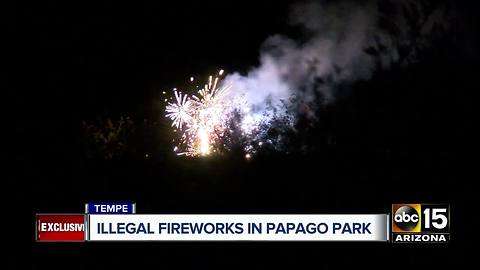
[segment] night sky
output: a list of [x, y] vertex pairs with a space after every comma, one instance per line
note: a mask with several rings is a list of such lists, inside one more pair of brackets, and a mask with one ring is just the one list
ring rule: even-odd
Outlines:
[[[184, 84], [191, 75], [205, 76], [221, 68], [244, 73], [259, 64], [259, 54], [263, 41], [277, 33], [301, 40], [306, 34], [289, 23], [289, 11], [294, 3], [290, 1], [165, 1], [140, 2], [98, 1], [92, 4], [63, 1], [45, 1], [31, 4], [13, 3], [4, 10], [5, 34], [9, 49], [4, 51], [8, 67], [4, 118], [13, 119], [14, 127], [4, 127], [8, 135], [6, 157], [8, 168], [3, 177], [7, 220], [16, 223], [7, 225], [7, 269], [44, 269], [167, 268], [185, 266], [200, 268], [213, 266], [225, 268], [240, 267], [251, 269], [276, 267], [333, 269], [361, 267], [411, 269], [465, 266], [470, 256], [465, 244], [472, 241], [473, 227], [469, 211], [475, 200], [472, 148], [474, 121], [474, 94], [478, 78], [478, 33], [475, 28], [477, 8], [467, 2], [430, 1], [445, 3], [455, 15], [446, 34], [439, 37], [411, 63], [375, 71], [370, 79], [349, 84], [338, 99], [316, 111], [317, 121], [299, 123], [297, 133], [289, 137], [284, 151], [263, 151], [249, 161], [236, 151], [219, 157], [183, 158], [173, 155], [169, 123], [164, 117], [163, 91]], [[400, 246], [378, 243], [160, 243], [34, 243], [34, 213], [81, 213], [86, 201], [135, 201], [139, 213], [385, 213], [393, 203], [450, 203], [452, 243], [444, 245], [410, 245]], [[126, 142], [122, 154], [111, 158], [92, 157], [82, 124], [129, 116], [136, 131]]]

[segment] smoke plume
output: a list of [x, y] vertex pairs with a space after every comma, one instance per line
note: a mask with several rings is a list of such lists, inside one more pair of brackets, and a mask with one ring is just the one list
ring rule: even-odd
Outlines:
[[297, 105], [292, 112], [292, 106], [284, 106], [284, 112], [293, 115], [299, 112], [300, 104], [306, 104], [310, 109], [335, 101], [338, 85], [346, 85], [361, 80], [369, 80], [375, 71], [387, 69], [393, 64], [406, 65], [415, 62], [419, 53], [430, 46], [432, 38], [445, 32], [449, 26], [449, 16], [448, 7], [435, 1], [408, 1], [380, 0], [378, 1], [311, 1], [293, 6], [289, 22], [292, 26], [300, 28], [303, 37], [299, 40], [280, 35], [271, 36], [263, 44], [260, 53], [260, 65], [252, 69], [245, 75], [234, 73], [228, 76], [225, 81], [233, 87], [232, 92], [244, 96], [255, 112], [265, 114], [266, 107], [274, 108], [286, 102], [293, 102]]
[[339, 94], [339, 89], [348, 89], [349, 84], [362, 80], [369, 80], [376, 71], [387, 69], [394, 64], [406, 65], [417, 60], [418, 54], [428, 47], [435, 36], [445, 31], [448, 26], [448, 16], [446, 6], [424, 2], [385, 0], [376, 1], [343, 1], [339, 2], [325, 1], [311, 1], [293, 6], [289, 22], [294, 27], [298, 27], [302, 34], [301, 38], [294, 39], [281, 35], [273, 35], [263, 43], [260, 53], [260, 65], [250, 70], [246, 75], [233, 73], [224, 79], [224, 83], [219, 90], [215, 90], [216, 86], [205, 86], [199, 97], [192, 97], [175, 92], [176, 99], [168, 104], [166, 111], [174, 126], [183, 131], [179, 145], [174, 149], [181, 149], [178, 154], [193, 155], [205, 155], [211, 152], [222, 152], [226, 150], [239, 149], [246, 153], [247, 158], [256, 153], [258, 149], [266, 147], [281, 151], [298, 127], [299, 119], [316, 120], [318, 116], [316, 112], [326, 104], [333, 102]]

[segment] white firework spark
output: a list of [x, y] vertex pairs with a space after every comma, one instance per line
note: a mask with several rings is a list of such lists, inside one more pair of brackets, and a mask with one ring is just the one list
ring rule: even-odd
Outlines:
[[192, 103], [188, 96], [181, 93], [175, 90], [174, 92], [176, 100], [176, 103], [168, 103], [166, 110], [167, 113], [165, 116], [173, 120], [172, 125], [179, 129], [183, 127], [184, 124], [188, 122], [191, 118]]

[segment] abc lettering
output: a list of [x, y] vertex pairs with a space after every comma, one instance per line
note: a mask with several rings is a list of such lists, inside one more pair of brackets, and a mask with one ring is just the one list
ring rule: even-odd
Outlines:
[[415, 214], [409, 215], [404, 212], [400, 213], [402, 214], [396, 214], [394, 218], [395, 222], [418, 222], [419, 218], [417, 214]]

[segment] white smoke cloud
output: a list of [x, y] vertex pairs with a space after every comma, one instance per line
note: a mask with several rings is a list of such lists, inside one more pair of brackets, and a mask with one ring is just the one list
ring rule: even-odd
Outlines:
[[203, 103], [200, 98], [188, 98], [176, 93], [177, 103], [170, 103], [167, 107], [168, 117], [175, 119], [185, 118], [187, 128], [180, 143], [188, 146], [182, 154], [195, 155], [208, 153], [211, 147], [217, 147], [219, 152], [241, 146], [246, 154], [253, 154], [265, 145], [279, 150], [291, 131], [296, 131], [298, 115], [305, 119], [315, 120], [318, 116], [316, 112], [322, 106], [335, 100], [338, 94], [338, 89], [348, 89], [348, 85], [360, 80], [370, 80], [375, 71], [389, 68], [393, 63], [408, 64], [416, 60], [419, 53], [429, 45], [432, 37], [446, 27], [447, 15], [444, 9], [435, 8], [427, 1], [419, 3], [408, 0], [346, 1], [339, 2], [327, 1], [310, 1], [294, 6], [291, 13], [290, 23], [302, 30], [303, 38], [294, 39], [281, 35], [273, 35], [263, 43], [260, 53], [260, 66], [251, 69], [247, 74], [233, 73], [224, 78], [224, 89], [232, 88], [228, 91], [223, 91], [211, 101]]
[[388, 68], [394, 63], [407, 64], [415, 60], [418, 52], [429, 45], [430, 37], [438, 30], [447, 28], [447, 12], [445, 7], [432, 8], [430, 2], [398, 1], [379, 0], [362, 2], [346, 1], [332, 3], [332, 1], [310, 1], [294, 6], [291, 13], [290, 23], [301, 28], [306, 38], [299, 41], [280, 35], [271, 36], [264, 42], [260, 55], [260, 64], [245, 75], [234, 73], [226, 77], [225, 82], [232, 85], [232, 92], [244, 96], [255, 111], [262, 111], [269, 105], [277, 106], [293, 97], [298, 103], [307, 104], [312, 107], [323, 105], [313, 103], [319, 95], [325, 104], [335, 100], [337, 85], [370, 79], [375, 70]]

